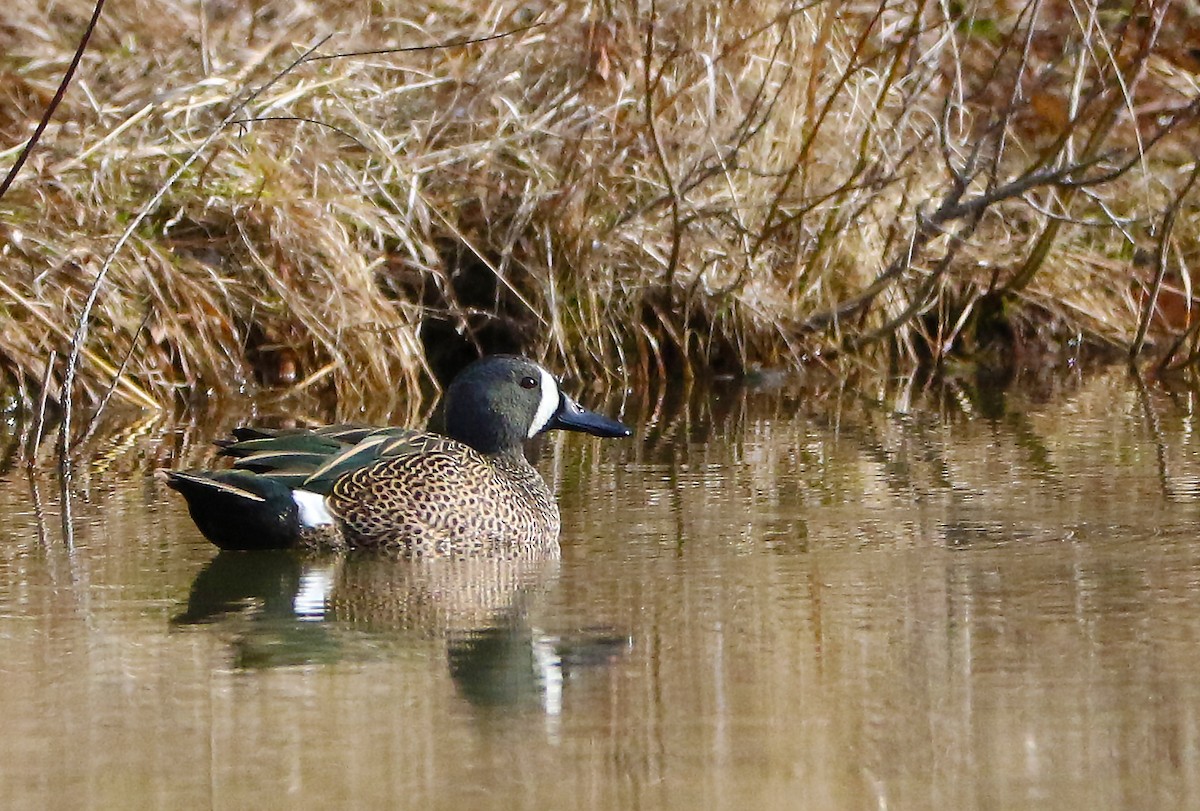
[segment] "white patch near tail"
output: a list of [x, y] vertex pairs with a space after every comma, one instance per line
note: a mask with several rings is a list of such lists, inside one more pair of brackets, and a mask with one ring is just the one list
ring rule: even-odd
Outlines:
[[299, 521], [303, 527], [314, 527], [334, 523], [333, 518], [326, 506], [324, 496], [314, 492], [297, 489], [292, 491], [292, 496], [299, 509]]
[[541, 376], [541, 399], [526, 437], [532, 438], [545, 429], [548, 424], [560, 407], [562, 396], [557, 383], [551, 374], [544, 369], [539, 369]]

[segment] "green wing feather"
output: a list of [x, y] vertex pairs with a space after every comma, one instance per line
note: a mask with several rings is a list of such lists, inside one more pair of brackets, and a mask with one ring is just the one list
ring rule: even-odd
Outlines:
[[439, 435], [403, 428], [382, 428], [354, 425], [337, 425], [311, 429], [284, 429], [238, 428], [233, 432], [237, 439], [222, 445], [222, 453], [236, 458], [234, 469], [250, 471], [271, 478], [288, 486], [328, 495], [336, 480], [347, 473], [384, 459], [430, 451], [453, 441]]

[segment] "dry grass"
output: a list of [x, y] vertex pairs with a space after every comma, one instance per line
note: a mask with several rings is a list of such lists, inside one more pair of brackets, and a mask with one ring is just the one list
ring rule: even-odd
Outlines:
[[[1194, 358], [1189, 267], [1196, 262], [1200, 220], [1195, 201], [1197, 67], [1185, 49], [1198, 24], [1182, 5], [1096, 10], [1053, 0], [1024, 6], [969, 4], [965, 10], [919, 2], [557, 3], [396, 3], [110, 0], [66, 99], [14, 185], [0, 201], [1, 364], [25, 392], [39, 388], [52, 351], [64, 356], [86, 295], [108, 260], [79, 369], [78, 394], [98, 401], [128, 355], [121, 398], [165, 402], [283, 385], [333, 395], [342, 413], [386, 403], [478, 349], [528, 351], [576, 373], [638, 377], [804, 364], [832, 356], [914, 365], [957, 355], [1085, 342], [1135, 350], [1144, 342], [1173, 364]], [[62, 76], [92, 8], [91, 0], [11, 0], [0, 29], [0, 169], [12, 164]], [[438, 44], [505, 31], [512, 36], [464, 46], [303, 61], [246, 106], [243, 123], [219, 128], [234, 103], [271, 79], [327, 32], [322, 54]], [[172, 174], [215, 134], [114, 255], [117, 239]], [[61, 361], [48, 376], [52, 398], [63, 380]], [[1149, 290], [1160, 315], [1147, 321]]]

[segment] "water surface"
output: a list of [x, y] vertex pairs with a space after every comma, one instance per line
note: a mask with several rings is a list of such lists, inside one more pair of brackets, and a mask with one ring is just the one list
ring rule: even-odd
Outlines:
[[1195, 394], [1143, 388], [1116, 373], [1063, 382], [1052, 392], [909, 391], [715, 390], [627, 405], [626, 420], [642, 426], [632, 441], [555, 436], [538, 461], [564, 508], [561, 561], [418, 564], [371, 555], [218, 554], [194, 529], [180, 500], [149, 472], [158, 464], [206, 462], [204, 443], [228, 424], [187, 431], [157, 424], [99, 440], [74, 478], [70, 543], [59, 528], [60, 500], [52, 471], [8, 470], [0, 483], [0, 806], [7, 808], [756, 808], [859, 809], [1196, 808], [1200, 803], [1200, 468]]

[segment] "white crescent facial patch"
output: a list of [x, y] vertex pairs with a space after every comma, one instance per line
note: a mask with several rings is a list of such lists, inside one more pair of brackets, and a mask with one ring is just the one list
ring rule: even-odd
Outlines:
[[561, 394], [557, 383], [551, 374], [544, 369], [539, 369], [541, 376], [541, 398], [528, 432], [527, 437], [532, 438], [545, 429], [558, 410], [561, 402]]

